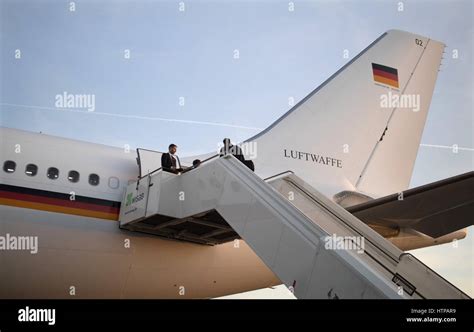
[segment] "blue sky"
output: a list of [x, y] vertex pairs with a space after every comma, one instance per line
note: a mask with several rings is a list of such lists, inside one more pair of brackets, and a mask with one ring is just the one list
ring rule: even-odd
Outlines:
[[[468, 149], [454, 153], [448, 148], [421, 146], [410, 186], [416, 186], [465, 172], [473, 169], [473, 1], [403, 1], [403, 11], [398, 11], [400, 1], [294, 1], [294, 11], [289, 11], [289, 1], [185, 1], [185, 11], [179, 11], [179, 1], [75, 1], [75, 11], [70, 11], [70, 1], [42, 1], [1, 0], [0, 123], [5, 126], [111, 145], [165, 150], [170, 141], [179, 144], [181, 155], [196, 154], [215, 150], [222, 137], [231, 137], [236, 141], [244, 140], [270, 124], [289, 109], [288, 98], [293, 97], [296, 103], [349, 60], [343, 57], [343, 50], [348, 49], [350, 59], [388, 29], [396, 28], [420, 34], [443, 42], [447, 45], [422, 140], [422, 144], [446, 146], [457, 145]], [[468, 260], [461, 272], [454, 273], [446, 260], [429, 258], [449, 256], [446, 245], [418, 252], [439, 265], [440, 273], [462, 277], [463, 288], [473, 293], [473, 265], [474, 241], [471, 235], [468, 240], [461, 241], [456, 256]], [[95, 94], [96, 110], [75, 112], [55, 109], [55, 96], [64, 92], [75, 94]], [[15, 50], [21, 50], [21, 59], [15, 59]], [[130, 59], [124, 59], [125, 50], [130, 50]], [[458, 51], [458, 59], [453, 58], [453, 49]], [[239, 50], [239, 59], [234, 58], [235, 50]], [[184, 97], [184, 106], [180, 106], [180, 97]]]

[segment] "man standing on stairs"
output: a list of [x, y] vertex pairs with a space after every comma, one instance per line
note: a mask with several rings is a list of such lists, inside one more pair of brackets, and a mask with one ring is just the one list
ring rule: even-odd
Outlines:
[[244, 157], [242, 151], [240, 147], [232, 144], [230, 139], [228, 138], [224, 138], [223, 142], [224, 146], [221, 148], [219, 153], [221, 157], [227, 154], [231, 154], [235, 156], [239, 161], [244, 162]]
[[228, 138], [224, 138], [223, 142], [224, 146], [221, 148], [219, 153], [220, 157], [221, 157], [227, 154], [231, 154], [253, 171], [255, 170], [253, 161], [251, 160], [246, 160], [240, 147], [232, 144], [230, 139]]
[[165, 171], [177, 174], [183, 171], [181, 167], [180, 161], [178, 156], [176, 154], [177, 149], [177, 145], [173, 144], [169, 144], [169, 152], [167, 153], [163, 153], [161, 159], [162, 169]]

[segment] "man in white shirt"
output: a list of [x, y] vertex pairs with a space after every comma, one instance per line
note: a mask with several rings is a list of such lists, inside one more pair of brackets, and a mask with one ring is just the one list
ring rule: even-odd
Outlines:
[[165, 171], [177, 174], [183, 171], [179, 158], [176, 154], [177, 149], [177, 145], [173, 144], [169, 144], [169, 152], [167, 153], [163, 153], [161, 159], [162, 169]]

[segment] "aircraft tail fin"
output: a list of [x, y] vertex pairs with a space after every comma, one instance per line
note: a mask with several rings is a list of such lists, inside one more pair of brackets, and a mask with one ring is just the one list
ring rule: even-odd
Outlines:
[[337, 177], [353, 190], [363, 192], [377, 197], [404, 190], [408, 188], [439, 69], [445, 45], [425, 37], [398, 30], [391, 30], [386, 32], [268, 128], [251, 139], [259, 142], [259, 151], [279, 149], [272, 154], [282, 154], [283, 149], [295, 151], [301, 151], [321, 156], [329, 156], [342, 162], [314, 170], [314, 164], [308, 163], [285, 165], [285, 169], [292, 169], [308, 179], [311, 175], [333, 180]]

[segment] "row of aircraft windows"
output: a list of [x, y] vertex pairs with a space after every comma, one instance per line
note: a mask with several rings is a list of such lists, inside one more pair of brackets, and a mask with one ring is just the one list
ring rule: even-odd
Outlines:
[[[3, 170], [7, 173], [11, 173], [15, 172], [16, 168], [16, 163], [10, 160], [4, 161]], [[25, 174], [32, 177], [37, 175], [38, 171], [38, 166], [30, 163], [25, 168]], [[49, 167], [46, 174], [49, 179], [56, 180], [59, 176], [59, 172], [58, 168], [54, 167]], [[79, 172], [74, 170], [70, 170], [67, 177], [70, 182], [75, 183], [79, 182], [80, 176]], [[89, 184], [93, 186], [97, 186], [100, 181], [99, 174], [91, 173], [88, 180]], [[110, 177], [108, 183], [109, 187], [116, 190], [119, 186], [119, 179], [115, 177]]]

